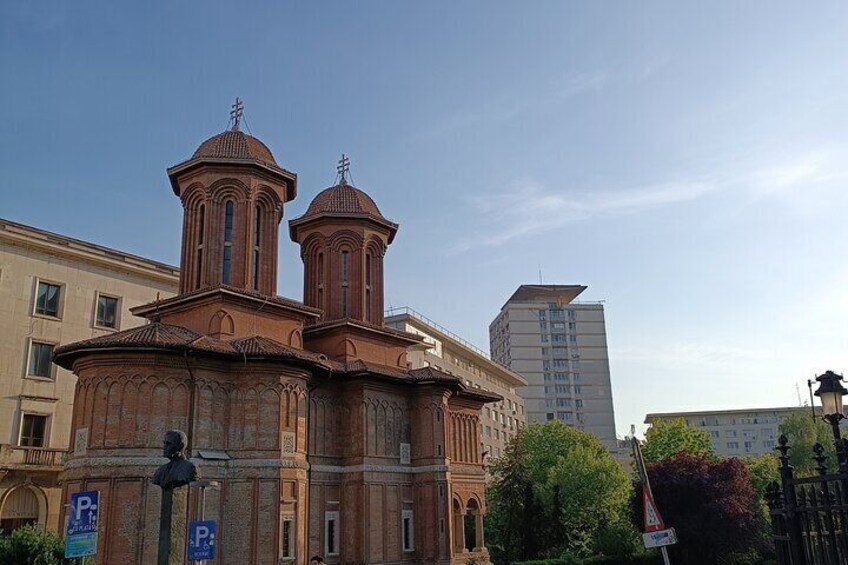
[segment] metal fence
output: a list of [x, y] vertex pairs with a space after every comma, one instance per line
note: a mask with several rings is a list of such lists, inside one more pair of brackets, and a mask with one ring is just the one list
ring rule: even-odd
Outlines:
[[772, 534], [779, 565], [848, 565], [848, 475], [843, 444], [839, 454], [839, 473], [828, 473], [823, 447], [818, 443], [814, 447], [817, 475], [800, 478], [794, 476], [794, 469], [789, 463], [789, 445], [786, 437], [782, 435], [779, 441], [781, 483], [773, 482], [767, 488], [766, 498], [770, 511]]

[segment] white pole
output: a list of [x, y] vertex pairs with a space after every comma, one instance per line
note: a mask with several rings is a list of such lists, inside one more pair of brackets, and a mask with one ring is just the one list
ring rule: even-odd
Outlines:
[[664, 546], [660, 548], [663, 557], [664, 563], [664, 565], [670, 565], [670, 562], [666, 547]]

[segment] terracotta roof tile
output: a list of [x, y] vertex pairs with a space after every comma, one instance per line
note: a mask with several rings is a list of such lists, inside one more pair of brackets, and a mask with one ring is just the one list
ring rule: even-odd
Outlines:
[[263, 162], [278, 167], [275, 159], [269, 148], [261, 141], [239, 130], [228, 130], [212, 137], [203, 142], [195, 152], [192, 158], [252, 160]]
[[370, 218], [389, 224], [396, 229], [396, 225], [385, 218], [380, 211], [373, 199], [366, 193], [345, 182], [326, 189], [316, 195], [303, 215], [291, 222], [300, 222], [307, 219], [319, 216], [363, 217]]
[[54, 358], [58, 364], [68, 368], [76, 355], [88, 350], [108, 348], [145, 349], [156, 349], [199, 352], [219, 354], [235, 358], [255, 359], [260, 358], [295, 359], [321, 364], [328, 368], [322, 355], [284, 345], [266, 337], [254, 336], [232, 340], [217, 340], [197, 333], [186, 328], [155, 322], [146, 325], [58, 347], [55, 351]]

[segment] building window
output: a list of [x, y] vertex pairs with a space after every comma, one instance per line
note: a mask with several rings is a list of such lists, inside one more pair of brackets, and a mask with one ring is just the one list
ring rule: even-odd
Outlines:
[[325, 555], [338, 555], [339, 551], [338, 540], [338, 535], [339, 511], [327, 511], [325, 514]]
[[102, 295], [98, 295], [97, 301], [95, 323], [97, 326], [107, 328], [117, 328], [118, 322], [117, 318], [118, 314], [118, 298]]
[[255, 210], [254, 244], [253, 253], [253, 286], [254, 290], [258, 290], [259, 286], [260, 238], [261, 234], [261, 208], [256, 205]]
[[224, 241], [223, 255], [222, 276], [222, 283], [228, 286], [231, 282], [232, 258], [233, 219], [234, 211], [234, 205], [233, 201], [229, 200], [225, 204], [225, 218]]
[[54, 346], [51, 344], [32, 341], [30, 345], [30, 351], [27, 374], [29, 376], [41, 377], [46, 378], [51, 378], [52, 369], [51, 362]]
[[45, 282], [39, 282], [38, 285], [35, 306], [35, 313], [41, 315], [55, 317], [59, 317], [61, 286]]
[[413, 537], [413, 514], [412, 510], [402, 510], [402, 523], [403, 551], [410, 552], [414, 550]]
[[739, 449], [739, 443], [737, 442], [727, 442], [727, 449], [736, 450], [734, 449]]
[[366, 263], [365, 267], [366, 271], [366, 277], [365, 300], [366, 301], [365, 308], [365, 320], [371, 322], [371, 263], [372, 263], [370, 254], [366, 254]]
[[572, 343], [576, 343], [577, 341], [577, 336], [573, 334], [569, 334], [569, 341]]
[[317, 284], [318, 292], [318, 300], [317, 304], [319, 308], [324, 308], [323, 297], [324, 275], [323, 253], [319, 252], [317, 256], [317, 264], [318, 286]]
[[348, 309], [348, 287], [349, 265], [349, 251], [342, 251], [341, 255], [342, 261], [341, 269], [342, 271], [342, 317], [347, 317]]
[[292, 517], [286, 517], [282, 520], [281, 529], [281, 557], [284, 559], [294, 559], [294, 522]]
[[46, 442], [47, 418], [49, 417], [45, 415], [27, 414], [23, 414], [21, 424], [19, 442], [19, 446], [26, 447], [44, 447]]
[[203, 255], [205, 232], [205, 205], [201, 204], [199, 207], [198, 233], [197, 237], [198, 241], [196, 253], [195, 289], [200, 288], [202, 279], [203, 265]]

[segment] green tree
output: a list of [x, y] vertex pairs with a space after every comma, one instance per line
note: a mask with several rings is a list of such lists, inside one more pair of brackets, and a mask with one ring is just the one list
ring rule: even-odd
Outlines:
[[492, 468], [493, 478], [488, 495], [490, 520], [487, 535], [496, 562], [535, 558], [558, 555], [564, 551], [586, 554], [593, 552], [596, 537], [611, 524], [627, 521], [630, 482], [622, 467], [611, 458], [607, 449], [597, 438], [556, 421], [545, 424], [532, 424], [518, 434], [502, 458]]
[[768, 453], [755, 457], [746, 457], [741, 460], [747, 468], [751, 479], [751, 484], [755, 492], [760, 500], [764, 500], [766, 486], [773, 481], [780, 482], [779, 465], [779, 461], [776, 455]]
[[64, 561], [64, 546], [60, 537], [54, 533], [44, 532], [30, 526], [26, 526], [15, 529], [8, 535], [0, 537], [0, 564], [31, 565], [61, 565]]
[[779, 432], [788, 438], [790, 463], [800, 474], [810, 474], [814, 471], [816, 464], [812, 458], [814, 456], [813, 447], [815, 443], [821, 443], [825, 449], [825, 454], [828, 458], [828, 467], [832, 470], [836, 469], [837, 463], [831, 427], [818, 416], [814, 418], [809, 408], [801, 408], [784, 416], [779, 426]]
[[660, 419], [654, 422], [647, 431], [645, 442], [642, 447], [643, 458], [647, 464], [659, 461], [678, 453], [686, 453], [697, 456], [714, 457], [714, 452], [709, 434], [704, 431], [688, 426], [682, 418]]

